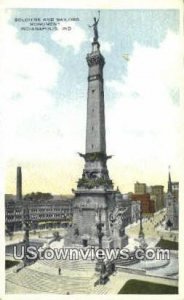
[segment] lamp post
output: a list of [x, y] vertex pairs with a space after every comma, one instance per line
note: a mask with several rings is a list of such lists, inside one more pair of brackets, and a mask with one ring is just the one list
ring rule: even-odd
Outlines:
[[142, 207], [142, 203], [140, 206], [140, 224], [139, 235], [139, 239], [140, 247], [144, 250], [146, 249], [148, 245], [147, 244], [145, 241], [144, 236], [142, 221], [142, 211], [143, 213]]
[[140, 225], [139, 234], [139, 238], [144, 238], [144, 235], [142, 223], [142, 204], [140, 204]]
[[102, 249], [102, 239], [104, 235], [103, 231], [102, 233], [102, 227], [103, 229], [104, 225], [101, 220], [101, 208], [99, 208], [98, 211], [99, 221], [96, 225], [97, 229], [97, 234], [99, 241], [99, 249]]
[[[109, 280], [108, 275], [106, 268], [105, 262], [103, 257], [99, 258], [96, 264], [95, 270], [98, 272], [100, 272], [100, 277], [95, 284], [104, 284]], [[98, 208], [97, 210], [99, 218], [99, 220], [97, 224], [96, 223], [97, 230], [97, 234], [99, 241], [99, 249], [103, 249], [102, 246], [102, 239], [104, 235], [104, 232], [103, 234], [102, 229], [104, 225], [101, 220], [101, 208]]]
[[26, 204], [23, 209], [23, 226], [24, 234], [23, 241], [25, 249], [24, 264], [24, 266], [26, 266], [28, 262], [27, 253], [27, 248], [28, 248], [30, 244], [29, 237], [30, 224], [29, 211], [28, 204]]

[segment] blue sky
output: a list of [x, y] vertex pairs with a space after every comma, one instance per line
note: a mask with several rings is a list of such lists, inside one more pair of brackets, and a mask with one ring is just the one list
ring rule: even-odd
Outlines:
[[[56, 58], [59, 64], [61, 64], [65, 71], [64, 78], [58, 75], [58, 85], [55, 91], [56, 95], [62, 96], [67, 96], [71, 80], [75, 88], [79, 85], [81, 91], [85, 90], [87, 67], [85, 61], [86, 53], [90, 51], [90, 39], [92, 32], [87, 26], [93, 22], [93, 17], [98, 15], [97, 10], [69, 10], [63, 9], [59, 10], [55, 9], [16, 9], [13, 13], [10, 23], [18, 28], [18, 38], [24, 43], [36, 42], [42, 45], [48, 53]], [[99, 28], [100, 39], [113, 45], [110, 51], [106, 51], [105, 56], [107, 66], [104, 71], [104, 76], [106, 80], [119, 79], [127, 70], [127, 64], [122, 58], [122, 54], [127, 53], [131, 56], [135, 41], [143, 46], [147, 46], [157, 48], [167, 35], [168, 29], [176, 33], [179, 31], [179, 10], [173, 10], [102, 10]], [[81, 43], [79, 51], [75, 51], [71, 46], [65, 47], [53, 41], [51, 32], [41, 32], [37, 31], [33, 32], [19, 31], [24, 24], [23, 22], [15, 22], [15, 18], [27, 17], [54, 18], [62, 18], [79, 17], [77, 25], [85, 31], [86, 39]], [[111, 101], [111, 97], [107, 94], [106, 101]], [[105, 93], [111, 93], [107, 89]], [[78, 75], [73, 71], [75, 69]]]
[[[77, 179], [82, 175], [83, 161], [76, 156], [77, 151], [84, 152], [85, 140], [86, 107], [87, 91], [87, 71], [86, 54], [91, 51], [91, 44], [92, 32], [87, 26], [93, 22], [93, 17], [97, 15], [97, 10], [27, 9], [12, 9], [3, 14], [2, 31], [8, 34], [1, 34], [2, 44], [0, 52], [4, 62], [1, 84], [5, 103], [5, 116], [7, 164], [6, 188], [8, 192], [13, 192], [15, 188], [15, 169], [17, 165], [23, 166], [24, 182], [24, 192], [35, 190], [49, 191], [55, 193], [70, 193], [71, 188], [75, 188]], [[101, 51], [105, 58], [106, 64], [104, 70], [105, 88], [107, 152], [116, 156], [109, 162], [109, 170], [114, 183], [120, 187], [122, 192], [127, 192], [133, 190], [133, 184], [136, 180], [150, 184], [166, 184], [167, 176], [167, 168], [170, 164], [177, 181], [180, 162], [178, 158], [179, 153], [178, 144], [180, 137], [179, 106], [179, 87], [181, 79], [180, 66], [182, 51], [179, 32], [179, 10], [101, 10], [99, 29]], [[64, 18], [79, 17], [79, 22], [61, 22], [56, 32], [42, 31], [22, 31], [23, 22], [15, 22], [15, 18], [35, 18]], [[71, 31], [65, 33], [62, 29], [63, 25], [71, 26]], [[124, 53], [129, 55], [128, 61], [123, 58]]]

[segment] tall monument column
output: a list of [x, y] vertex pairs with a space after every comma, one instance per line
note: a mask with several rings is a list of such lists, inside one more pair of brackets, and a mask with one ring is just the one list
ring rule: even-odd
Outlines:
[[94, 37], [93, 39], [91, 53], [87, 54], [86, 58], [88, 66], [88, 81], [87, 104], [87, 111], [86, 134], [86, 148], [85, 154], [78, 153], [85, 159], [85, 166], [82, 179], [78, 183], [78, 187], [85, 185], [85, 186], [92, 185], [92, 182], [89, 182], [89, 179], [93, 179], [93, 185], [95, 185], [94, 179], [96, 181], [96, 186], [102, 182], [104, 187], [112, 189], [112, 182], [109, 178], [106, 162], [111, 156], [106, 156], [106, 146], [105, 123], [104, 91], [103, 72], [103, 68], [105, 64], [105, 60], [100, 51], [100, 44], [98, 41], [98, 31], [97, 27], [99, 20], [94, 19], [94, 24], [88, 27], [93, 27], [94, 33]]
[[21, 167], [17, 167], [17, 184], [16, 188], [17, 186], [16, 193], [16, 199], [18, 200], [22, 200], [22, 174]]
[[99, 212], [100, 210], [101, 221], [104, 225], [103, 230], [103, 234], [102, 247], [109, 248], [113, 247], [116, 245], [121, 246], [126, 244], [128, 240], [121, 236], [120, 230], [121, 224], [117, 226], [118, 230], [114, 242], [113, 225], [110, 218], [116, 204], [115, 197], [115, 193], [112, 181], [109, 177], [107, 166], [107, 160], [112, 157], [106, 155], [105, 124], [104, 97], [103, 68], [105, 64], [105, 60], [100, 51], [100, 44], [98, 40], [98, 30], [97, 26], [99, 21], [94, 18], [94, 23], [89, 27], [93, 28], [94, 34], [93, 41], [91, 45], [91, 51], [86, 57], [88, 68], [88, 73], [87, 108], [86, 135], [86, 141], [85, 154], [78, 153], [84, 160], [85, 163], [82, 175], [77, 184], [77, 190], [74, 191], [75, 195], [73, 207], [73, 224], [65, 238], [65, 245], [78, 244], [85, 246], [89, 245], [98, 247], [99, 243], [96, 226], [99, 221]]
[[92, 42], [92, 52], [87, 55], [87, 61], [89, 69], [88, 76], [88, 88], [87, 111], [87, 117], [86, 140], [86, 153], [92, 153], [96, 152], [106, 154], [105, 128], [104, 105], [104, 99], [103, 76], [103, 69], [105, 62], [104, 58], [100, 52], [100, 44], [97, 42]]

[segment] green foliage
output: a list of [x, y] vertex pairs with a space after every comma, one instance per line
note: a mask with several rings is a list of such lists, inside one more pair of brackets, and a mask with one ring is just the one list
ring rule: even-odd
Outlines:
[[132, 280], [127, 281], [126, 283], [121, 289], [118, 294], [177, 294], [178, 292], [178, 287], [161, 284], [137, 280], [132, 279]]
[[169, 220], [171, 219], [169, 219], [166, 224], [167, 224], [168, 227], [172, 227], [173, 223]]
[[104, 160], [104, 162], [107, 158], [107, 157], [104, 153], [100, 152], [95, 152], [93, 153], [86, 153], [85, 155], [85, 159], [86, 161], [90, 161], [92, 162], [102, 160], [100, 161]]
[[162, 239], [157, 243], [156, 247], [161, 247], [162, 249], [177, 250], [178, 250], [178, 242], [172, 241]]
[[14, 261], [6, 260], [5, 263], [5, 269], [8, 269], [20, 263], [16, 261]]
[[48, 193], [36, 192], [37, 193], [31, 192], [33, 193], [26, 194], [24, 197], [25, 200], [38, 200], [36, 201], [43, 200], [48, 200], [53, 198], [52, 194]]
[[78, 187], [84, 187], [90, 189], [101, 186], [112, 186], [113, 184], [112, 185], [112, 180], [108, 179], [100, 178], [95, 178], [91, 179], [90, 177], [90, 179], [86, 178], [83, 178], [79, 179], [78, 183]]
[[109, 159], [113, 157], [111, 156], [107, 156], [105, 153], [101, 152], [94, 152], [92, 153], [85, 153], [87, 154], [78, 153], [81, 157], [85, 159], [85, 161], [93, 162], [96, 161], [102, 161], [106, 162]]

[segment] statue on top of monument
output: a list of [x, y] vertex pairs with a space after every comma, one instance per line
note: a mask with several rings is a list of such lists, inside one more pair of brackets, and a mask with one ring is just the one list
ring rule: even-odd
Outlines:
[[87, 25], [91, 28], [93, 28], [94, 34], [93, 42], [94, 40], [94, 42], [98, 42], [98, 30], [97, 26], [100, 19], [100, 11], [98, 11], [99, 16], [98, 19], [98, 21], [94, 16], [94, 24], [90, 25]]

